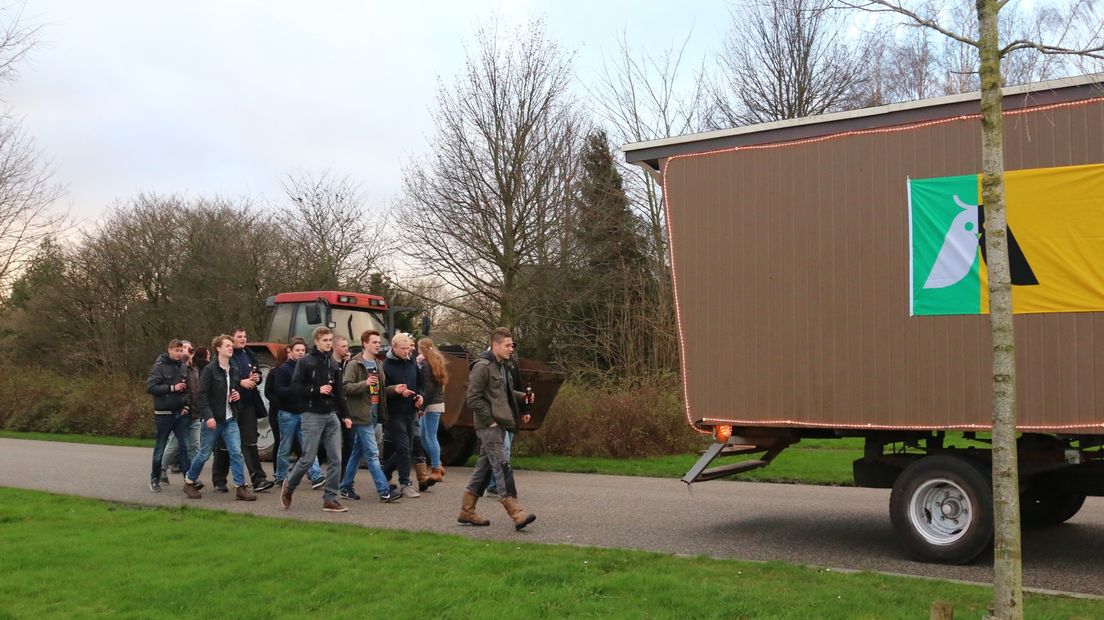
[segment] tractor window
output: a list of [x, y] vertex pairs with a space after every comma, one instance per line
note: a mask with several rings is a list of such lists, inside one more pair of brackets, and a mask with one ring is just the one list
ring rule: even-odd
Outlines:
[[276, 306], [272, 319], [268, 335], [266, 342], [281, 343], [286, 343], [289, 339], [293, 310], [291, 304], [281, 304]]
[[367, 330], [375, 330], [381, 334], [385, 332], [385, 327], [378, 313], [364, 310], [357, 310], [335, 307], [332, 311], [332, 321], [336, 322], [335, 334], [347, 337], [351, 346], [358, 346], [360, 335]]
[[313, 324], [309, 322], [307, 315], [307, 307], [314, 305], [314, 302], [298, 303], [294, 304], [294, 320], [292, 328], [292, 335], [301, 337], [307, 342], [309, 347], [313, 341], [313, 332], [314, 328], [319, 327], [318, 323]]

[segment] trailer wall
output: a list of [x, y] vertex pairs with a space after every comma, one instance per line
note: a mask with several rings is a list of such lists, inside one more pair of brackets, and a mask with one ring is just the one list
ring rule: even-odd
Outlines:
[[[906, 179], [980, 173], [980, 122], [975, 118], [951, 118], [945, 121], [836, 135], [825, 126], [826, 137], [751, 149], [755, 136], [743, 136], [743, 148], [672, 156], [662, 162], [673, 261], [688, 418], [741, 424], [847, 428], [943, 428], [984, 429], [990, 427], [990, 340], [987, 316], [909, 317], [909, 239]], [[1020, 426], [1024, 429], [1104, 434], [1104, 312], [1016, 315]], [[1006, 115], [1006, 168], [1012, 170], [1104, 162], [1104, 103], [1098, 101]]]

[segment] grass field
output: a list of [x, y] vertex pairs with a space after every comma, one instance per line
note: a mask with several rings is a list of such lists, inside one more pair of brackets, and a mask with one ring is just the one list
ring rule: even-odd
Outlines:
[[[846, 438], [835, 440], [805, 440], [781, 453], [768, 467], [733, 476], [734, 480], [832, 485], [853, 485], [852, 462], [862, 456], [862, 439]], [[700, 454], [691, 454], [632, 459], [620, 459], [593, 457], [529, 456], [515, 456], [510, 460], [517, 469], [673, 478], [681, 478], [698, 459]], [[749, 457], [727, 457], [726, 463]], [[714, 465], [723, 463], [719, 459]]]
[[73, 434], [63, 434], [32, 432], [20, 432], [4, 430], [0, 430], [0, 438], [4, 438], [45, 441], [55, 441], [86, 444], [111, 445], [154, 448], [154, 439], [145, 439]]
[[[255, 618], [311, 616], [344, 617], [509, 618], [562, 617], [671, 618], [923, 618], [934, 600], [951, 601], [959, 618], [981, 617], [990, 599], [989, 588], [865, 573], [851, 574], [780, 564], [678, 557], [654, 553], [513, 542], [489, 542], [448, 535], [391, 531], [248, 516], [189, 508], [152, 508], [0, 488], [0, 553], [5, 559], [0, 618], [82, 617], [216, 617]], [[1028, 618], [1104, 617], [1104, 602], [1029, 595], [1025, 606]]]

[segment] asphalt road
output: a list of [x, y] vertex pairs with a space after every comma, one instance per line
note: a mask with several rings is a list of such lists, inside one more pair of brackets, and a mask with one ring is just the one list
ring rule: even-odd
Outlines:
[[[151, 449], [0, 439], [0, 485], [149, 505], [184, 505], [277, 517], [455, 534], [473, 538], [601, 546], [752, 560], [777, 560], [840, 569], [867, 570], [978, 582], [992, 582], [991, 560], [967, 566], [944, 566], [912, 562], [896, 540], [887, 515], [887, 490], [720, 481], [697, 484], [691, 491], [679, 480], [520, 471], [517, 475], [521, 503], [539, 517], [526, 531], [517, 533], [497, 502], [481, 500], [479, 511], [493, 523], [488, 527], [459, 526], [455, 519], [468, 469], [450, 468], [446, 480], [419, 498], [384, 505], [372, 499], [345, 502], [351, 509], [341, 515], [321, 512], [321, 492], [299, 487], [290, 511], [281, 510], [275, 490], [261, 494], [255, 503], [235, 502], [232, 494], [218, 494], [206, 488], [202, 500], [186, 500], [179, 475], [158, 495], [147, 490]], [[1063, 526], [1025, 534], [1023, 549], [1025, 587], [1104, 596], [1104, 498], [1089, 498], [1080, 513]], [[368, 473], [363, 469], [357, 477], [361, 491], [370, 488]], [[210, 462], [202, 478], [209, 483]]]

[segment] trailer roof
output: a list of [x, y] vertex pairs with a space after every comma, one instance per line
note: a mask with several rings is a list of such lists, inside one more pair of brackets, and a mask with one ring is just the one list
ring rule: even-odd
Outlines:
[[[928, 121], [966, 114], [976, 114], [979, 110], [980, 92], [974, 92], [795, 119], [786, 120], [649, 141], [626, 144], [621, 149], [628, 163], [645, 165], [658, 172], [661, 168], [661, 160], [673, 156], [747, 145], [796, 140], [842, 132]], [[1079, 100], [1100, 95], [1104, 92], [1104, 72], [1004, 88], [1004, 110]]]

